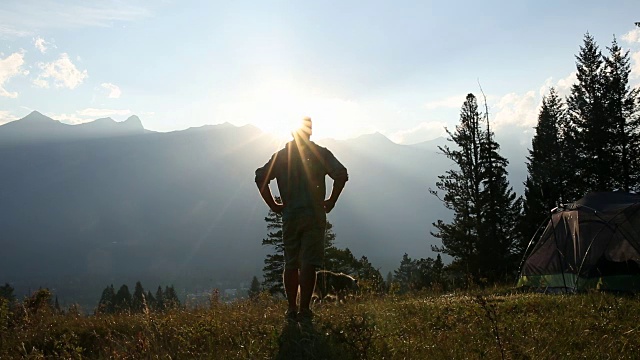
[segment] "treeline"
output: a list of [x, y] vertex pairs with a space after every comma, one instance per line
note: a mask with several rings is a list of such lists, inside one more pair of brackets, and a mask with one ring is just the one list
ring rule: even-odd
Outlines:
[[[379, 271], [371, 265], [365, 255], [358, 261], [348, 249], [339, 249], [334, 246], [335, 235], [329, 222], [325, 239], [325, 269], [356, 276], [375, 291], [388, 290], [395, 285], [400, 292], [432, 287], [446, 288], [515, 280], [525, 250], [538, 229], [544, 225], [553, 208], [579, 199], [590, 192], [613, 191], [639, 192], [640, 188], [640, 89], [629, 87], [630, 65], [629, 52], [622, 49], [614, 38], [604, 55], [591, 35], [586, 34], [576, 60], [577, 81], [571, 86], [570, 93], [564, 100], [553, 87], [543, 98], [526, 164], [528, 172], [523, 196], [517, 196], [508, 180], [508, 160], [500, 154], [500, 146], [491, 127], [486, 100], [480, 106], [475, 94], [468, 94], [461, 108], [459, 124], [453, 129], [446, 129], [450, 145], [440, 146], [439, 150], [454, 163], [452, 169], [439, 176], [434, 189], [429, 189], [453, 214], [452, 221], [436, 220], [431, 234], [442, 241], [442, 246], [432, 246], [432, 250], [450, 256], [453, 262], [445, 266], [441, 257], [413, 260], [406, 253], [397, 269], [383, 281]], [[271, 211], [266, 218], [268, 233], [262, 243], [274, 250], [266, 256], [262, 284], [254, 277], [251, 291], [266, 290], [273, 294], [282, 294], [282, 273], [284, 264], [281, 217]]]
[[[389, 272], [385, 281], [378, 268], [374, 267], [365, 255], [357, 259], [348, 248], [340, 249], [335, 244], [336, 236], [331, 223], [327, 220], [324, 239], [325, 250], [323, 270], [351, 275], [357, 278], [360, 290], [365, 292], [382, 293], [386, 292], [401, 293], [426, 289], [446, 289], [450, 287], [450, 282], [445, 272], [445, 267], [440, 255], [437, 255], [436, 259], [429, 258], [423, 259], [412, 259], [405, 253], [398, 268], [393, 273]], [[254, 275], [249, 291], [249, 297], [255, 297], [264, 290], [272, 295], [284, 295], [282, 276], [284, 269], [284, 249], [282, 241], [282, 216], [270, 210], [265, 220], [267, 224], [267, 237], [263, 239], [262, 244], [271, 248], [272, 252], [265, 257], [262, 284]]]
[[[365, 255], [357, 259], [348, 248], [342, 249], [335, 246], [336, 235], [333, 230], [333, 225], [327, 220], [324, 238], [324, 264], [323, 269], [339, 273], [343, 273], [356, 276], [359, 281], [360, 287], [378, 291], [384, 289], [384, 280], [378, 269], [373, 266]], [[262, 245], [270, 247], [273, 251], [265, 256], [262, 284], [254, 277], [249, 291], [250, 297], [261, 291], [266, 291], [273, 295], [279, 294], [284, 295], [282, 276], [284, 269], [284, 246], [282, 240], [282, 216], [270, 210], [265, 220], [267, 227], [267, 237], [262, 240]]]
[[440, 147], [441, 152], [455, 163], [455, 167], [439, 177], [435, 190], [430, 190], [454, 214], [451, 222], [439, 220], [433, 224], [436, 229], [431, 235], [442, 240], [442, 245], [432, 249], [452, 257], [454, 261], [446, 268], [449, 273], [470, 275], [473, 280], [497, 281], [513, 279], [517, 274], [519, 262], [531, 238], [556, 206], [577, 200], [589, 192], [604, 191], [637, 192], [640, 188], [640, 92], [629, 87], [630, 63], [629, 52], [622, 49], [614, 39], [606, 55], [600, 51], [593, 37], [587, 34], [576, 58], [577, 82], [572, 85], [569, 95], [563, 100], [553, 87], [543, 99], [526, 165], [528, 170], [524, 197], [517, 197], [507, 180], [507, 160], [499, 154], [499, 144], [495, 141], [488, 114], [479, 110], [476, 97], [469, 93], [461, 109], [460, 122], [453, 131], [447, 129], [452, 147], [446, 146]]
[[164, 290], [159, 285], [154, 295], [149, 291], [146, 292], [140, 282], [136, 282], [133, 294], [131, 294], [127, 285], [123, 284], [117, 292], [112, 284], [104, 289], [96, 309], [96, 313], [118, 313], [123, 312], [142, 313], [148, 311], [163, 311], [169, 309], [179, 308], [181, 303], [173, 286], [165, 286]]

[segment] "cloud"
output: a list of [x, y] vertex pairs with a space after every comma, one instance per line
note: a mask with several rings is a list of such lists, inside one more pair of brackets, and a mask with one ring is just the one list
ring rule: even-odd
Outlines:
[[16, 98], [19, 94], [16, 92], [10, 92], [6, 90], [4, 86], [7, 81], [11, 78], [17, 75], [24, 75], [28, 74], [28, 71], [22, 69], [24, 62], [24, 52], [20, 51], [12, 54], [3, 59], [0, 58], [0, 96], [12, 98]]
[[10, 111], [0, 111], [0, 125], [10, 122], [17, 119], [17, 117], [13, 116]]
[[430, 101], [425, 104], [425, 108], [429, 110], [440, 108], [457, 108], [461, 107], [465, 100], [467, 94], [460, 94], [462, 95], [457, 95], [434, 101]]
[[131, 2], [123, 0], [104, 2], [89, 2], [82, 0], [70, 0], [65, 2], [29, 0], [4, 0], [0, 17], [0, 37], [18, 37], [27, 36], [44, 29], [72, 29], [86, 27], [108, 27], [113, 26], [114, 22], [131, 21], [149, 17], [151, 13], [149, 9], [131, 4]]
[[84, 123], [92, 121], [98, 118], [101, 118], [113, 116], [124, 116], [132, 114], [130, 110], [110, 109], [105, 109], [88, 108], [76, 111], [75, 113], [70, 113], [53, 114], [49, 116], [54, 119], [58, 120], [64, 123], [75, 125]]
[[118, 86], [111, 83], [103, 83], [102, 82], [101, 87], [106, 89], [109, 91], [108, 98], [119, 98], [121, 94], [121, 90]]
[[554, 84], [553, 77], [549, 77], [545, 82], [539, 89], [539, 95], [542, 96], [548, 94], [551, 87], [554, 87], [559, 96], [563, 98], [568, 96], [571, 92], [571, 88], [577, 81], [577, 72], [573, 71], [568, 75], [564, 78], [559, 79]]
[[65, 87], [71, 89], [73, 89], [80, 85], [88, 75], [86, 70], [82, 71], [78, 70], [69, 58], [68, 54], [64, 53], [61, 54], [59, 59], [54, 62], [41, 64], [39, 66], [44, 71], [32, 82], [39, 87], [48, 88], [49, 84], [46, 79], [52, 78], [56, 87]]
[[120, 116], [127, 115], [131, 114], [131, 111], [127, 109], [105, 109], [89, 108], [85, 108], [87, 109], [80, 110], [76, 112], [79, 116], [96, 118], [114, 116]]
[[628, 43], [633, 43], [640, 42], [640, 28], [635, 28], [622, 36], [622, 40]]
[[401, 144], [413, 144], [425, 141], [425, 139], [433, 139], [442, 136], [446, 136], [445, 127], [449, 125], [444, 122], [433, 121], [431, 122], [424, 122], [419, 124], [415, 127], [407, 130], [402, 130], [389, 135], [389, 138], [396, 143]]
[[43, 38], [39, 37], [38, 37], [34, 39], [34, 45], [41, 53], [45, 54], [48, 48], [47, 45], [48, 44]]
[[502, 96], [496, 105], [491, 108], [494, 113], [490, 115], [492, 126], [496, 129], [513, 125], [521, 127], [533, 127], [537, 122], [537, 108], [541, 98], [537, 92], [532, 90], [522, 94], [510, 93]]
[[543, 96], [548, 95], [550, 87], [554, 87], [560, 98], [564, 99], [570, 94], [572, 85], [577, 81], [577, 74], [575, 71], [556, 81], [551, 77], [545, 80], [542, 86], [537, 91], [531, 90], [524, 93], [511, 93], [501, 96], [496, 103], [490, 106], [490, 117], [493, 128], [496, 132], [504, 132], [508, 130], [521, 129], [527, 132], [537, 124], [538, 116], [541, 106]]
[[635, 52], [630, 55], [631, 59], [631, 69], [630, 78], [635, 79], [636, 79], [640, 78], [640, 51], [636, 52]]
[[61, 114], [51, 114], [50, 117], [64, 123], [70, 124], [74, 125], [88, 122], [89, 121], [93, 120], [94, 119], [89, 119], [83, 118], [79, 116], [76, 114], [67, 114], [63, 113]]

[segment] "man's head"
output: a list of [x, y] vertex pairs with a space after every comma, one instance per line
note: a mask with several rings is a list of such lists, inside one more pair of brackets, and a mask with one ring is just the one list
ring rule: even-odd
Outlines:
[[301, 138], [307, 140], [309, 140], [311, 135], [312, 135], [312, 121], [310, 117], [304, 117], [301, 121], [299, 127], [293, 131], [293, 133], [294, 139]]

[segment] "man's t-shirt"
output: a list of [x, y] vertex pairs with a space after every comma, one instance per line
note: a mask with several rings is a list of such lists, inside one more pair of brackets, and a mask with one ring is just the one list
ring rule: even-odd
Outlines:
[[325, 216], [323, 202], [326, 195], [325, 176], [328, 175], [335, 181], [347, 182], [348, 178], [347, 170], [335, 157], [329, 150], [310, 141], [299, 144], [294, 140], [286, 144], [285, 148], [275, 153], [263, 167], [257, 169], [255, 180], [259, 186], [266, 185], [269, 181], [276, 179], [281, 198], [284, 205], [283, 214], [283, 219], [286, 220], [298, 215], [306, 215]]

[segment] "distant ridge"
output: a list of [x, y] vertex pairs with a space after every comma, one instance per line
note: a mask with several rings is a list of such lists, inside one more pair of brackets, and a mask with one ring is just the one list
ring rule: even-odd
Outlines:
[[101, 118], [85, 123], [75, 125], [65, 124], [57, 120], [51, 118], [37, 111], [33, 111], [26, 116], [0, 126], [0, 140], [3, 146], [12, 144], [42, 142], [53, 142], [132, 135], [143, 134], [146, 132], [139, 117], [135, 115], [130, 116], [128, 119], [122, 122], [117, 122], [109, 117]]

